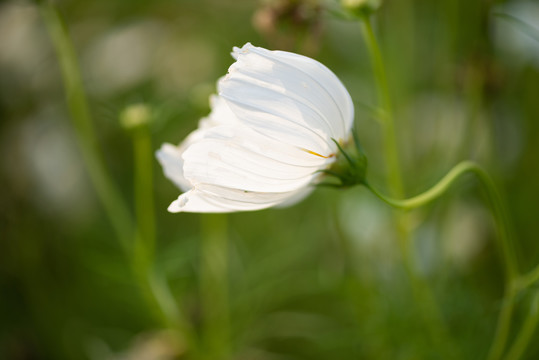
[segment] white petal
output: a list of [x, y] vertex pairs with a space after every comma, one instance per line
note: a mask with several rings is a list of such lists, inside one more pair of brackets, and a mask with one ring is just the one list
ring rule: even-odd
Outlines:
[[167, 143], [162, 145], [161, 149], [156, 152], [156, 156], [161, 165], [162, 165], [165, 176], [179, 187], [182, 191], [187, 191], [191, 186], [190, 182], [186, 180], [183, 174], [183, 166], [182, 151], [177, 147]]
[[[288, 108], [298, 108], [291, 113], [287, 113], [288, 109], [283, 109], [280, 116], [304, 126], [307, 130], [314, 131], [325, 139], [337, 136], [333, 128], [334, 119], [341, 117], [339, 110], [330, 95], [315, 79], [289, 65], [261, 56], [253, 51], [239, 57], [238, 61], [230, 67], [228, 75], [219, 82], [219, 91], [227, 100], [261, 110], [265, 112], [272, 112], [273, 108], [284, 101]], [[262, 99], [267, 100], [266, 105], [258, 103]], [[304, 118], [296, 118], [304, 112]], [[335, 124], [340, 125], [339, 120]]]
[[[266, 54], [271, 53], [279, 60], [295, 68], [296, 71], [302, 71], [313, 78], [326, 92], [333, 100], [337, 106], [338, 113], [342, 116], [334, 118], [330, 118], [336, 132], [336, 139], [341, 139], [346, 140], [353, 125], [354, 119], [354, 108], [352, 99], [345, 87], [335, 74], [328, 68], [319, 62], [311, 58], [288, 52], [280, 51], [270, 51], [256, 46], [253, 50], [259, 54]], [[337, 123], [342, 120], [341, 124]]]
[[282, 204], [289, 199], [296, 198], [297, 193], [305, 194], [305, 187], [297, 191], [279, 193], [257, 192], [251, 192], [212, 185], [202, 184], [182, 195], [168, 207], [168, 211], [173, 212], [197, 212], [206, 213], [221, 212], [244, 211], [251, 211], [264, 209]]
[[236, 117], [227, 104], [224, 99], [217, 95], [210, 95], [210, 105], [212, 110], [208, 116], [200, 120], [199, 125], [199, 129], [207, 129], [215, 126], [224, 125], [231, 125], [238, 124], [239, 122]]
[[275, 206], [281, 208], [288, 207], [298, 203], [304, 199], [309, 195], [310, 195], [315, 188], [314, 184], [311, 184], [310, 186], [299, 189], [297, 192], [291, 195], [284, 201]]
[[327, 157], [308, 151], [300, 147], [292, 146], [273, 139], [259, 133], [243, 125], [235, 125], [233, 126], [220, 126], [207, 129], [201, 132], [199, 140], [206, 139], [213, 139], [233, 142], [249, 150], [266, 156], [272, 159], [300, 167], [309, 167], [318, 169], [326, 166], [335, 160], [335, 154], [331, 154]]
[[[353, 105], [350, 95], [335, 74], [321, 63], [307, 57], [292, 53], [280, 51], [271, 51], [247, 44], [241, 49], [235, 48], [233, 55], [238, 61], [229, 68], [229, 74], [221, 83], [220, 91], [226, 99], [227, 95], [227, 80], [251, 81], [251, 87], [259, 86], [288, 97], [292, 100], [315, 109], [319, 115], [323, 115], [323, 123], [316, 117], [310, 118], [308, 124], [316, 129], [324, 129], [330, 138], [341, 139], [346, 139], [353, 123]], [[233, 92], [229, 95], [233, 97]]]
[[189, 134], [187, 138], [178, 146], [174, 146], [170, 144], [166, 143], [162, 145], [161, 149], [156, 152], [156, 156], [163, 168], [165, 176], [179, 187], [183, 191], [188, 191], [193, 185], [185, 179], [183, 167], [184, 163], [182, 155], [189, 146], [204, 137], [205, 130], [217, 126], [224, 124], [237, 124], [238, 122], [236, 118], [224, 100], [218, 96], [212, 95], [210, 99], [212, 110], [208, 116], [200, 120], [198, 129]]
[[[235, 189], [258, 192], [282, 192], [293, 191], [310, 183], [317, 174], [316, 171], [333, 161], [301, 150], [297, 148], [284, 145], [260, 135], [246, 128], [240, 127], [215, 127], [205, 133], [205, 138], [191, 145], [183, 155], [185, 177], [194, 185], [203, 183], [212, 184]], [[279, 149], [279, 151], [271, 150], [266, 153], [264, 149]]]
[[235, 77], [231, 77], [220, 83], [221, 96], [226, 99], [231, 109], [244, 124], [272, 138], [288, 144], [308, 149], [321, 154], [328, 154], [334, 151], [328, 126], [324, 122], [322, 117], [317, 113], [315, 108], [306, 106], [285, 95], [255, 84], [243, 81]]
[[194, 189], [193, 189], [179, 196], [179, 198], [170, 204], [167, 210], [172, 213], [183, 212], [212, 213], [222, 213], [234, 211], [232, 208], [227, 208], [216, 204], [209, 198], [202, 193]]

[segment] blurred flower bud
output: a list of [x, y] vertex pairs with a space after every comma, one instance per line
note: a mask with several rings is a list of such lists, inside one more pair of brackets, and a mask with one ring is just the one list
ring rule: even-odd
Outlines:
[[341, 0], [341, 4], [344, 9], [350, 13], [355, 16], [368, 16], [374, 12], [380, 7], [382, 0]]
[[151, 120], [151, 108], [144, 104], [134, 104], [128, 106], [121, 112], [120, 117], [120, 122], [123, 127], [128, 130], [132, 130], [144, 125], [148, 125]]
[[316, 52], [318, 48], [318, 42], [321, 32], [321, 19], [322, 9], [319, 0], [270, 0], [264, 2], [254, 14], [252, 20], [254, 28], [261, 34], [271, 47], [279, 48], [285, 50], [292, 50], [310, 54]]

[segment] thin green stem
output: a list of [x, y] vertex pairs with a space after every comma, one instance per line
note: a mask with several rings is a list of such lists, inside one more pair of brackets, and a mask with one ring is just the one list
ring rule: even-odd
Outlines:
[[148, 124], [144, 123], [131, 130], [133, 140], [134, 160], [134, 167], [135, 209], [137, 228], [137, 233], [134, 239], [134, 249], [132, 259], [133, 270], [137, 277], [140, 287], [148, 302], [153, 305], [152, 309], [159, 320], [167, 327], [176, 328], [176, 323], [180, 316], [174, 302], [170, 300], [171, 296], [164, 281], [159, 281], [153, 271], [155, 239], [155, 217], [153, 191], [152, 153], [151, 138]]
[[202, 231], [200, 273], [201, 298], [203, 309], [203, 322], [205, 338], [206, 359], [217, 360], [228, 358], [230, 351], [230, 332], [228, 264], [228, 251], [227, 218], [224, 214], [206, 214], [201, 216], [201, 223]]
[[517, 294], [515, 287], [511, 286], [513, 284], [506, 284], [501, 310], [498, 319], [494, 337], [487, 358], [489, 360], [497, 360], [501, 358], [505, 349], [511, 325], [511, 319], [514, 311], [516, 294]]
[[155, 316], [165, 327], [176, 330], [191, 346], [191, 351], [197, 353], [195, 331], [180, 310], [177, 301], [171, 292], [165, 277], [155, 271], [154, 266], [154, 258], [156, 235], [153, 178], [153, 154], [150, 129], [147, 122], [151, 119], [143, 119], [146, 121], [132, 129], [135, 175], [134, 185], [135, 189], [135, 211], [138, 231], [134, 240], [134, 249], [132, 259], [133, 271], [136, 275], [140, 289]]
[[[443, 316], [439, 307], [436, 299], [428, 283], [425, 278], [418, 275], [414, 265], [415, 263], [413, 253], [407, 242], [399, 241], [400, 252], [404, 258], [404, 266], [408, 277], [409, 277], [414, 298], [420, 303], [420, 315], [424, 324], [428, 327], [431, 339], [434, 345], [446, 354], [447, 358], [460, 358], [458, 350], [454, 345], [449, 333], [444, 323]], [[407, 214], [401, 214], [397, 219], [399, 228], [408, 231], [405, 227], [408, 223], [406, 218]]]
[[133, 261], [133, 270], [137, 278], [137, 283], [146, 303], [155, 319], [164, 327], [175, 331], [179, 342], [183, 346], [183, 341], [188, 344], [190, 353], [193, 359], [199, 359], [200, 353], [196, 332], [178, 306], [177, 301], [172, 293], [166, 280], [163, 276], [155, 272], [153, 268], [143, 267], [138, 263]]
[[506, 286], [513, 287], [514, 280], [518, 277], [519, 272], [517, 259], [510, 232], [509, 218], [507, 214], [500, 194], [493, 180], [484, 169], [476, 165], [471, 170], [478, 178], [482, 184], [487, 197], [490, 202], [494, 219], [497, 225], [499, 243], [500, 249], [503, 254], [506, 273]]
[[40, 7], [43, 19], [56, 51], [65, 88], [67, 105], [68, 105], [72, 121], [84, 161], [87, 167], [89, 175], [100, 200], [124, 249], [130, 249], [134, 229], [132, 217], [118, 189], [107, 172], [103, 156], [100, 150], [80, 75], [77, 58], [66, 28], [57, 10], [46, 1], [39, 1]]
[[384, 134], [384, 141], [386, 164], [389, 176], [388, 178], [391, 191], [393, 196], [402, 197], [404, 196], [403, 182], [401, 176], [401, 168], [398, 154], [397, 141], [394, 123], [392, 106], [390, 98], [388, 84], [382, 55], [375, 35], [369, 17], [365, 16], [361, 22], [363, 36], [365, 40], [371, 60], [379, 102], [380, 112]]
[[394, 199], [384, 195], [367, 183], [366, 186], [371, 192], [383, 201], [394, 207], [406, 210], [410, 210], [427, 204], [443, 195], [456, 180], [466, 173], [472, 173], [476, 175], [484, 189], [489, 201], [498, 232], [500, 251], [504, 259], [504, 263], [506, 272], [506, 279], [508, 283], [517, 277], [518, 272], [517, 265], [516, 256], [510, 240], [508, 220], [504, 210], [500, 196], [490, 176], [479, 166], [475, 163], [470, 161], [463, 161], [451, 169], [444, 177], [428, 190], [416, 196], [406, 199]]
[[536, 328], [539, 321], [539, 292], [536, 292], [532, 301], [530, 305], [529, 313], [520, 331], [517, 335], [516, 339], [504, 360], [517, 360], [521, 358], [524, 353], [526, 348], [531, 340]]
[[516, 295], [518, 290], [515, 285], [518, 278], [518, 269], [516, 256], [512, 244], [509, 232], [508, 218], [503, 207], [501, 198], [492, 179], [481, 167], [470, 161], [465, 161], [458, 164], [445, 175], [441, 180], [428, 190], [418, 195], [408, 199], [392, 199], [382, 194], [367, 183], [367, 188], [376, 196], [391, 206], [406, 210], [410, 210], [427, 204], [443, 195], [456, 180], [466, 173], [472, 173], [477, 176], [488, 198], [497, 229], [499, 250], [503, 259], [506, 277], [505, 292], [503, 307], [498, 319], [497, 327], [492, 345], [489, 354], [488, 360], [498, 360], [503, 354], [509, 333]]
[[[463, 162], [450, 171], [439, 183], [424, 193], [409, 199], [397, 200], [384, 196], [367, 184], [368, 188], [376, 195], [387, 203], [397, 208], [410, 209], [423, 205], [441, 196], [458, 177], [467, 172], [473, 172], [479, 179], [488, 197], [499, 235], [499, 248], [504, 261], [506, 277], [506, 295], [504, 299], [504, 306], [499, 318], [495, 337], [490, 354], [495, 354], [489, 359], [498, 359], [505, 347], [510, 327], [516, 293], [514, 285], [518, 272], [516, 257], [509, 236], [508, 220], [498, 192], [492, 180], [485, 171], [473, 163], [469, 162]], [[388, 169], [390, 194], [400, 199], [404, 196], [392, 110], [386, 76], [381, 54], [368, 16], [363, 16], [362, 21], [362, 29], [372, 62], [380, 105], [381, 118], [384, 130], [384, 139], [386, 162]], [[427, 284], [419, 279], [413, 272], [413, 259], [410, 253], [410, 235], [406, 225], [404, 215], [397, 215], [397, 229], [399, 233], [400, 247], [404, 257], [405, 265], [409, 274], [418, 297], [433, 303], [431, 310], [433, 315], [439, 314], [438, 307]], [[530, 274], [529, 282], [539, 279], [539, 267]], [[440, 317], [437, 328], [442, 334], [446, 333]]]
[[406, 210], [410, 210], [427, 204], [431, 202], [444, 194], [457, 178], [478, 166], [474, 163], [469, 161], [465, 161], [458, 164], [454, 167], [440, 180], [433, 186], [426, 191], [414, 197], [406, 199], [394, 199], [384, 195], [367, 183], [366, 186], [370, 191], [383, 201], [390, 205], [390, 206]]
[[[385, 151], [385, 161], [388, 174], [388, 183], [391, 194], [399, 198], [404, 197], [404, 188], [401, 173], [401, 167], [398, 152], [397, 140], [392, 108], [385, 68], [381, 52], [368, 15], [364, 15], [361, 20], [362, 31], [370, 57], [373, 69], [379, 104], [379, 110], [380, 118], [383, 129], [383, 140]], [[413, 241], [408, 224], [407, 214], [395, 213], [395, 218], [400, 251], [406, 271], [411, 282], [413, 293], [418, 303], [424, 304], [424, 320], [430, 331], [433, 342], [445, 347], [448, 354], [455, 354], [455, 347], [451, 346], [450, 336], [443, 321], [442, 315], [434, 295], [431, 290], [429, 284], [421, 277], [417, 273], [413, 254], [411, 250]]]
[[522, 275], [520, 280], [519, 281], [522, 288], [526, 288], [531, 286], [537, 282], [539, 281], [539, 265], [538, 263], [531, 271], [524, 275]]
[[141, 241], [137, 245], [137, 251], [143, 252], [145, 257], [150, 263], [153, 262], [155, 247], [155, 216], [153, 182], [153, 154], [149, 126], [145, 124], [133, 129], [133, 135], [135, 174], [135, 205], [138, 231], [140, 236], [137, 239]]
[[[151, 166], [151, 143], [148, 134], [142, 134], [135, 139], [136, 175], [136, 189], [137, 216], [139, 231], [135, 232], [135, 224], [128, 208], [118, 189], [106, 169], [104, 158], [99, 146], [82, 81], [76, 55], [67, 30], [59, 13], [48, 1], [37, 1], [47, 29], [56, 50], [66, 94], [66, 100], [83, 158], [93, 185], [113, 227], [117, 237], [126, 254], [131, 257], [134, 275], [150, 308], [166, 327], [177, 328], [175, 319], [180, 318], [169, 290], [150, 270], [155, 240], [155, 229], [153, 209], [153, 196]], [[145, 249], [140, 251], [139, 247]]]

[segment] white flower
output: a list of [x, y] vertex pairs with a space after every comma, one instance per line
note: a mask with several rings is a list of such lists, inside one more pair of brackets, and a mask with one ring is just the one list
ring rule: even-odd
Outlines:
[[271, 51], [247, 44], [240, 48], [234, 48], [232, 55], [237, 61], [229, 68], [228, 74], [218, 82], [218, 94], [211, 97], [211, 114], [200, 121], [199, 128], [193, 132], [178, 146], [165, 143], [157, 153], [157, 157], [164, 169], [165, 175], [177, 185], [184, 193], [168, 207], [169, 212], [224, 212], [257, 210], [279, 205], [287, 205], [297, 202], [311, 192], [321, 170], [328, 168], [335, 160], [338, 149], [333, 140], [344, 142], [348, 140], [353, 121], [353, 104], [350, 96], [341, 82], [328, 68], [313, 59], [292, 53], [280, 51]]

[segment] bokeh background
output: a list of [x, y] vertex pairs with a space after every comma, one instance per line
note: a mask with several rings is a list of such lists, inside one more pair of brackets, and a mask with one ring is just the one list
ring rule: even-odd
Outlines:
[[[415, 294], [398, 249], [391, 209], [360, 187], [344, 190], [320, 188], [295, 207], [219, 216], [167, 213], [166, 208], [180, 193], [163, 175], [157, 160], [146, 170], [153, 173], [157, 231], [155, 270], [167, 285], [196, 338], [166, 329], [144, 297], [91, 182], [67, 108], [58, 60], [38, 8], [32, 1], [2, 1], [0, 9], [0, 358], [12, 360], [33, 359], [200, 359], [277, 360], [308, 359], [439, 359], [448, 357], [446, 339], [462, 360], [484, 358], [490, 345], [503, 293], [503, 269], [496, 245], [496, 235], [490, 214], [474, 177], [465, 177], [436, 203], [409, 213], [416, 276], [429, 284], [447, 331], [443, 340], [429, 330], [425, 306]], [[134, 173], [132, 135], [120, 125], [119, 113], [130, 104], [144, 103], [152, 110], [151, 137], [153, 151], [164, 142], [179, 143], [209, 111], [208, 98], [232, 61], [231, 48], [249, 42], [262, 47], [299, 52], [321, 61], [336, 73], [349, 90], [356, 104], [356, 126], [369, 160], [369, 179], [379, 188], [386, 189], [380, 125], [375, 116], [376, 96], [371, 66], [359, 24], [333, 15], [340, 5], [336, 1], [298, 0], [249, 1], [245, 0], [61, 0], [54, 3], [63, 16], [76, 49], [98, 139], [108, 171], [134, 214]], [[386, 0], [373, 18], [387, 67], [407, 195], [413, 195], [429, 187], [460, 160], [473, 159], [487, 167], [504, 194], [512, 222], [520, 268], [527, 271], [539, 262], [539, 160], [539, 5], [538, 1], [452, 0]], [[218, 284], [208, 283], [204, 238], [221, 238], [221, 253], [214, 256], [216, 262], [226, 259]], [[528, 297], [525, 292], [519, 299], [511, 339], [527, 311]], [[539, 358], [539, 342], [532, 340], [524, 358]], [[192, 350], [195, 343], [203, 350], [197, 358]]]

